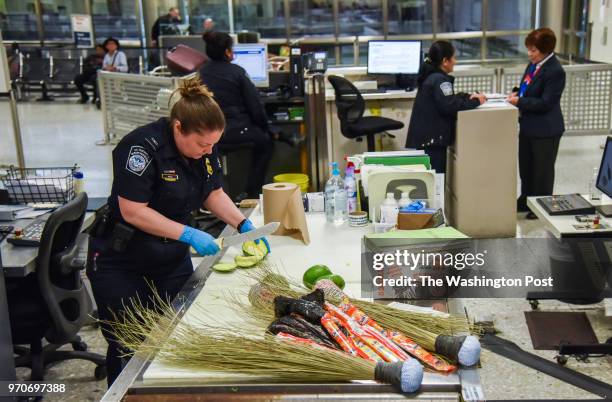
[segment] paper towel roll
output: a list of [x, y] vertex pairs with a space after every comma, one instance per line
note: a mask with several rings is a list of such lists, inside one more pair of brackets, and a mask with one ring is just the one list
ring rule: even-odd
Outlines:
[[305, 244], [309, 244], [310, 240], [303, 203], [298, 185], [291, 183], [272, 183], [263, 186], [263, 207], [264, 223], [275, 222], [280, 222], [280, 226], [274, 234], [290, 236], [302, 240]]

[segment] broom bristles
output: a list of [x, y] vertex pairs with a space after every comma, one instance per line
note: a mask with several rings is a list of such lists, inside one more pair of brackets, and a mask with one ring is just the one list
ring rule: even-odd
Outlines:
[[[109, 323], [113, 334], [124, 348], [130, 349], [129, 353], [156, 354], [158, 359], [165, 364], [179, 368], [253, 375], [277, 382], [324, 382], [374, 379], [375, 363], [340, 352], [294, 342], [281, 341], [271, 335], [257, 336], [245, 333], [243, 329], [211, 325], [195, 317], [191, 323], [179, 319], [178, 315], [167, 302], [158, 298], [153, 301], [153, 308], [137, 299], [133, 300], [131, 305], [125, 306], [124, 314]], [[204, 317], [200, 313], [194, 316]]]

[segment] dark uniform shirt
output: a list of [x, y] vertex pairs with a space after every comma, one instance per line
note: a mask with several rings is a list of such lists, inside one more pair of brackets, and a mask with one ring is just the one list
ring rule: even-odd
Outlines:
[[[222, 169], [216, 150], [211, 154], [196, 160], [185, 158], [179, 152], [175, 144], [168, 119], [162, 118], [155, 122], [136, 129], [123, 138], [112, 152], [114, 181], [108, 203], [112, 213], [112, 223], [125, 222], [121, 215], [118, 202], [118, 196], [134, 202], [144, 203], [167, 218], [184, 224], [188, 223], [190, 212], [201, 207], [212, 191], [221, 188]], [[148, 253], [145, 257], [152, 261], [170, 260], [175, 253], [186, 253], [188, 246], [174, 241], [176, 250], [172, 252], [156, 245], [164, 243], [163, 239], [145, 233], [136, 229], [136, 234], [126, 250], [125, 257], [135, 253], [132, 257], [137, 259]]]
[[264, 131], [268, 129], [268, 122], [265, 110], [260, 100], [258, 91], [249, 78], [246, 72], [241, 66], [227, 62], [210, 60], [200, 69], [200, 77], [203, 83], [214, 93], [214, 97], [223, 111], [226, 119], [226, 131], [230, 131], [256, 125]]
[[457, 112], [476, 108], [480, 104], [478, 99], [469, 99], [465, 96], [455, 94], [453, 85], [454, 81], [453, 77], [441, 71], [437, 71], [430, 74], [419, 87], [413, 108], [409, 125], [406, 146], [412, 148], [421, 148], [431, 146], [448, 146], [454, 142]]

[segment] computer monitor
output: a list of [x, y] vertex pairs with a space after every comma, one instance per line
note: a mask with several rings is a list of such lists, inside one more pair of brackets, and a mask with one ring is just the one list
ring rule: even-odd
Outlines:
[[269, 85], [267, 45], [259, 43], [257, 44], [235, 44], [233, 48], [234, 60], [231, 62], [239, 65], [245, 69], [249, 77], [256, 87], [267, 88]]
[[368, 41], [368, 50], [367, 73], [373, 74], [417, 75], [421, 66], [422, 58], [421, 41], [393, 40], [382, 40], [378, 41]]
[[[606, 143], [603, 154], [596, 183], [596, 187], [604, 194], [611, 198], [612, 198], [612, 137], [608, 137]], [[608, 217], [612, 215], [612, 205], [603, 205], [596, 207], [604, 216]]]

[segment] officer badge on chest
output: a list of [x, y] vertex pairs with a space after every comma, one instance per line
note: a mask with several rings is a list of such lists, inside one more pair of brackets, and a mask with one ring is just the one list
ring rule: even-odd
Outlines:
[[169, 182], [174, 182], [178, 181], [179, 177], [175, 170], [164, 170], [161, 176], [162, 180]]
[[212, 166], [208, 157], [205, 158], [205, 163], [208, 175], [212, 175], [213, 174], [213, 170]]

